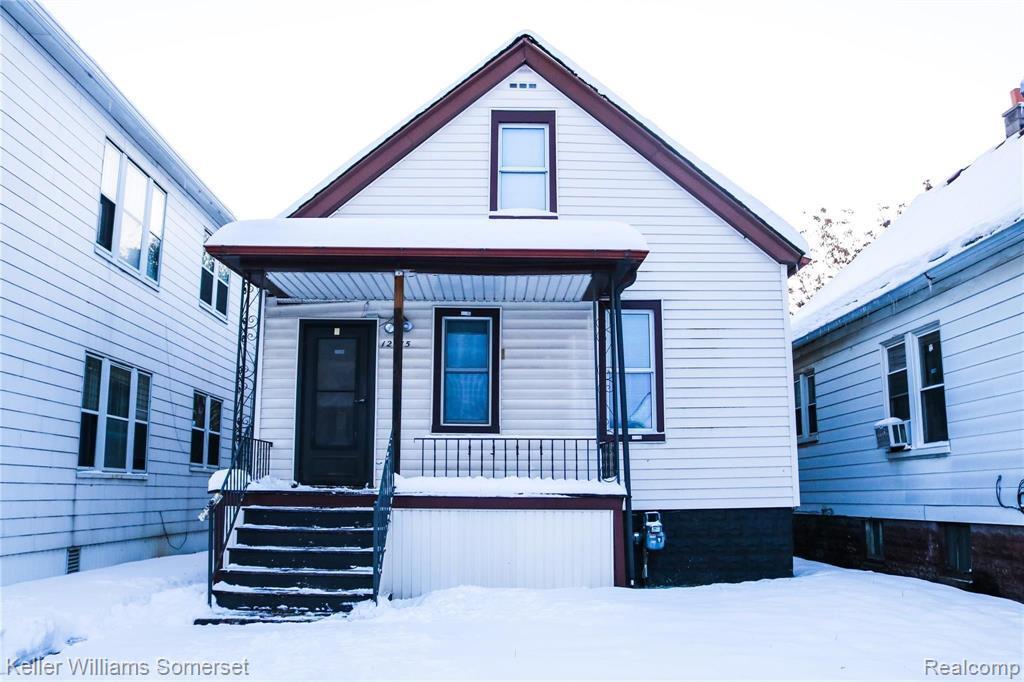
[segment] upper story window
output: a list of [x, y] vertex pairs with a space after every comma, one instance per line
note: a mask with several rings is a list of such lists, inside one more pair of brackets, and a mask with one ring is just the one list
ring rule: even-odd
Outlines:
[[95, 243], [154, 282], [159, 281], [162, 242], [166, 208], [166, 193], [119, 149], [108, 140], [105, 147], [102, 172], [99, 217]]
[[[658, 441], [664, 440], [664, 419], [661, 305], [659, 301], [632, 301], [622, 301], [622, 326], [627, 425], [631, 439]], [[610, 310], [603, 304], [602, 309], [601, 349], [606, 388], [602, 397], [603, 405], [603, 419], [606, 432], [612, 432], [612, 383], [610, 355], [612, 345], [608, 340]]]
[[124, 472], [140, 472], [146, 469], [151, 388], [151, 375], [130, 366], [93, 354], [86, 354], [82, 400], [78, 466]]
[[938, 328], [923, 332], [907, 334], [885, 345], [883, 354], [887, 416], [907, 422], [908, 439], [912, 447], [948, 442], [948, 433], [940, 334]]
[[555, 115], [553, 111], [494, 110], [492, 114], [491, 147], [491, 192], [490, 207], [491, 211], [521, 209], [531, 211], [557, 212], [557, 193], [555, 151]]
[[224, 265], [218, 262], [208, 253], [204, 250], [202, 254], [202, 261], [199, 298], [202, 303], [210, 309], [215, 311], [222, 316], [226, 316], [228, 308], [228, 296], [230, 288], [230, 270]]
[[436, 308], [435, 315], [433, 409], [433, 432], [497, 433], [499, 429], [499, 346], [500, 310], [491, 308], [458, 309]]
[[816, 439], [818, 431], [816, 400], [816, 387], [814, 369], [809, 369], [796, 375], [794, 381], [795, 413], [795, 419], [798, 441], [810, 441]]

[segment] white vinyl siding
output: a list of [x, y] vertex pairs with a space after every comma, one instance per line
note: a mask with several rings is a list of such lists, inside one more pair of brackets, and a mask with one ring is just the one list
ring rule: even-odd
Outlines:
[[[174, 551], [168, 541], [188, 552], [205, 548], [205, 530], [195, 517], [207, 500], [205, 474], [189, 472], [188, 445], [193, 387], [200, 387], [217, 395], [232, 396], [236, 341], [234, 323], [220, 324], [196, 305], [196, 269], [206, 228], [217, 226], [99, 107], [41, 52], [37, 44], [0, 11], [3, 80], [0, 131], [3, 172], [0, 181], [0, 373], [2, 380], [0, 493], [3, 503], [0, 530], [0, 569], [4, 583], [63, 572], [67, 546], [82, 546], [82, 569]], [[86, 352], [144, 370], [152, 375], [145, 473], [79, 471], [78, 462]], [[167, 193], [158, 289], [146, 281], [145, 274], [97, 254], [96, 234], [99, 216], [104, 150], [108, 139], [113, 142]], [[236, 303], [229, 310], [231, 320], [237, 321]]]
[[[635, 509], [792, 507], [797, 499], [791, 356], [787, 326], [787, 294], [782, 267], [526, 66], [509, 79], [537, 82], [537, 89], [512, 89], [503, 81], [342, 206], [339, 216], [480, 216], [489, 208], [489, 161], [491, 110], [522, 109], [556, 111], [559, 216], [622, 220], [643, 232], [652, 250], [625, 299], [662, 300], [665, 382], [666, 442], [631, 445]], [[592, 404], [593, 376], [587, 377], [578, 410], [585, 415]], [[555, 334], [564, 322], [552, 319], [552, 326], [533, 329], [538, 336]], [[582, 364], [593, 354], [577, 345]]]
[[[1024, 517], [1015, 510], [998, 508], [995, 495], [996, 478], [1002, 474], [1004, 503], [1012, 496], [1018, 481], [1024, 478], [1024, 321], [1024, 248], [1019, 241], [949, 279], [936, 282], [932, 287], [796, 350], [796, 364], [814, 364], [818, 389], [819, 443], [799, 448], [803, 511], [865, 517], [1020, 525]], [[937, 322], [939, 326], [949, 443], [938, 447], [918, 447], [894, 457], [875, 443], [874, 423], [888, 416], [885, 344], [911, 330], [928, 329]]]

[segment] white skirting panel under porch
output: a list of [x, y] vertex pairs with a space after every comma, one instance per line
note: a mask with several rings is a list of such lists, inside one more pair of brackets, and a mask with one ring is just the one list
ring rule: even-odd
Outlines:
[[614, 582], [614, 512], [607, 510], [402, 509], [393, 509], [382, 577], [382, 592], [391, 594], [396, 598], [412, 598], [434, 590], [466, 585], [493, 587], [551, 588], [612, 586]]

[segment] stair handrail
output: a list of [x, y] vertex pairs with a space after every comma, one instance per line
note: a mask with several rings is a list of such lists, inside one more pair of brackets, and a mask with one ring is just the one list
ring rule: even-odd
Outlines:
[[386, 456], [382, 469], [377, 498], [374, 503], [373, 510], [373, 597], [375, 604], [378, 599], [385, 551], [395, 486], [393, 450], [393, 433], [389, 438]]

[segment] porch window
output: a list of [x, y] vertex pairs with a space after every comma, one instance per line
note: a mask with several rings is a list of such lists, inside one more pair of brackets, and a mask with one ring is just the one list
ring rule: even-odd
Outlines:
[[221, 445], [222, 415], [222, 401], [200, 392], [195, 391], [193, 402], [190, 459], [192, 464], [214, 467], [219, 466]]
[[912, 447], [947, 443], [948, 439], [948, 428], [946, 411], [940, 331], [935, 327], [921, 332], [908, 333], [891, 341], [883, 347], [883, 365], [884, 369], [887, 416], [908, 422], [907, 432]]
[[104, 150], [96, 244], [126, 265], [155, 282], [159, 280], [162, 245], [166, 208], [166, 193], [119, 149], [108, 140]]
[[499, 429], [498, 418], [498, 372], [500, 313], [498, 309], [460, 309], [438, 308], [435, 313], [434, 358], [434, 385], [433, 432], [462, 432], [497, 433]]
[[150, 374], [98, 355], [86, 354], [81, 411], [78, 466], [84, 468], [96, 468], [114, 471], [145, 471], [148, 445], [151, 381]]
[[492, 111], [491, 210], [523, 209], [537, 211], [556, 212], [554, 112], [528, 111]]
[[796, 429], [799, 442], [809, 442], [817, 439], [818, 430], [816, 400], [816, 386], [814, 370], [809, 369], [797, 374], [794, 380], [795, 414]]
[[224, 265], [218, 262], [208, 253], [204, 249], [202, 256], [199, 297], [202, 304], [211, 311], [223, 317], [227, 317], [228, 301], [228, 296], [230, 288], [230, 270]]
[[[664, 422], [661, 306], [659, 301], [622, 301], [622, 323], [625, 378], [626, 382], [627, 424], [631, 436], [641, 440], [664, 440]], [[611, 345], [608, 335], [611, 310], [604, 306], [601, 333], [603, 362], [606, 387], [604, 394], [604, 419], [606, 423], [606, 432], [612, 432], [612, 406]]]

